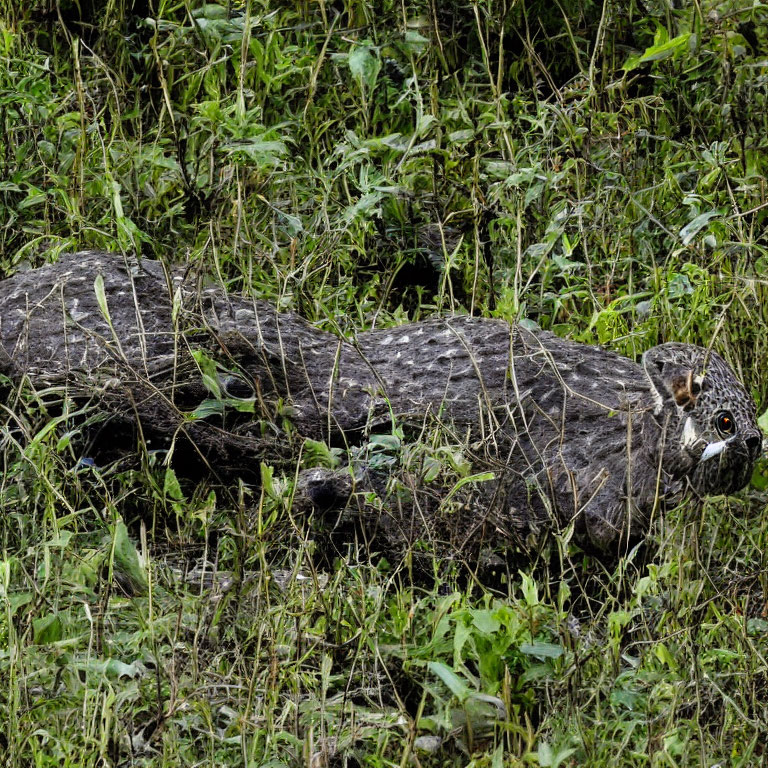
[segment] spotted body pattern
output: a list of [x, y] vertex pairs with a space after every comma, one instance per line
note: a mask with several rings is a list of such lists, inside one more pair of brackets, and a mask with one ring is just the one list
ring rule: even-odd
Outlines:
[[[456, 316], [361, 333], [350, 341], [320, 330], [293, 314], [279, 314], [271, 304], [232, 294], [182, 273], [168, 273], [158, 262], [127, 260], [112, 254], [86, 252], [62, 257], [56, 265], [20, 273], [0, 284], [0, 372], [15, 381], [30, 380], [37, 387], [59, 387], [70, 396], [99, 400], [105, 409], [140, 422], [145, 433], [172, 435], [183, 429], [212, 462], [227, 460], [213, 437], [220, 428], [200, 422], [188, 429], [182, 416], [207, 396], [192, 351], [203, 348], [257, 392], [259, 403], [286, 402], [298, 430], [307, 437], [351, 439], [396, 420], [441, 422], [461, 441], [469, 440], [477, 463], [492, 469], [497, 477], [487, 509], [504, 509], [499, 518], [524, 533], [573, 523], [576, 538], [606, 552], [643, 534], [655, 509], [680, 500], [687, 491], [702, 495], [734, 492], [745, 485], [762, 447], [753, 401], [724, 360], [712, 351], [686, 344], [664, 344], [648, 350], [639, 364], [606, 351], [490, 319]], [[231, 461], [252, 462], [247, 424], [227, 435]]]

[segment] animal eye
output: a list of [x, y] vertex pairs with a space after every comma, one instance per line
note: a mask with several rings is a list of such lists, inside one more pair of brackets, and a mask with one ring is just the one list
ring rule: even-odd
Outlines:
[[734, 433], [736, 428], [735, 422], [731, 413], [727, 411], [722, 411], [715, 415], [715, 425], [718, 432], [723, 437]]

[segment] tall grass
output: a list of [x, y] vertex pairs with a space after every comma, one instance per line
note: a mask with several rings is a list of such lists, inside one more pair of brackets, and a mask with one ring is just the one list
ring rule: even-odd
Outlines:
[[[137, 253], [171, 263], [199, 262], [234, 290], [250, 290], [342, 333], [457, 310], [519, 319], [632, 356], [664, 339], [715, 345], [734, 366], [764, 409], [768, 392], [766, 314], [766, 10], [748, 2], [697, 2], [687, 6], [577, 2], [298, 2], [3, 2], [0, 9], [0, 273], [41, 264], [65, 250], [96, 248]], [[182, 482], [154, 453], [138, 464], [98, 468], [77, 462], [77, 420], [65, 412], [53, 422], [44, 402], [22, 388], [2, 405], [0, 698], [5, 766], [127, 765], [376, 766], [757, 765], [766, 756], [766, 541], [762, 476], [740, 497], [677, 510], [654, 524], [647, 550], [607, 566], [561, 543], [539, 560], [500, 564], [493, 580], [438, 563], [434, 579], [413, 579], [408, 560], [390, 562], [360, 538], [329, 536], [329, 523], [293, 506], [293, 474], [263, 467], [261, 487]], [[415, 447], [454, 473], [462, 457]]]

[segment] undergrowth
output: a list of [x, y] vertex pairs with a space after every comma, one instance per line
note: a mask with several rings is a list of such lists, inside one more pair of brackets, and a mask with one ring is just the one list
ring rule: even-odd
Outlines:
[[[745, 2], [599, 4], [588, 0], [447, 2], [241, 2], [0, 0], [0, 273], [40, 265], [64, 251], [93, 248], [129, 252], [175, 264], [198, 263], [233, 291], [248, 290], [342, 334], [456, 310], [519, 320], [634, 357], [656, 342], [675, 340], [711, 345], [726, 356], [764, 411], [768, 389], [766, 193], [768, 116], [767, 9]], [[72, 413], [52, 414], [22, 390], [4, 399], [0, 424], [3, 470], [0, 482], [0, 662], [3, 766], [199, 765], [294, 766], [752, 766], [765, 759], [768, 689], [764, 473], [741, 496], [678, 509], [655, 522], [645, 547], [605, 564], [556, 539], [545, 555], [480, 573], [464, 565], [435, 562], [433, 575], [415, 574], [410, 557], [391, 563], [359, 536], [329, 537], [329, 524], [293, 506], [295, 472], [264, 465], [261, 485], [185, 481], [154, 452], [141, 449], [134, 464], [96, 467], [76, 453]], [[463, 480], [461, 454], [418, 443], [406, 449], [431, 471]], [[400, 447], [401, 434], [368, 445], [383, 463]], [[330, 447], [313, 445], [318, 463], [335, 461]]]

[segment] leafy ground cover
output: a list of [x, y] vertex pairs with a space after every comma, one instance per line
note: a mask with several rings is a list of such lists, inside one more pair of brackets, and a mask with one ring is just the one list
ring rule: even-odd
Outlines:
[[[679, 9], [665, 3], [521, 2], [274, 2], [1, 0], [0, 10], [0, 271], [41, 264], [65, 250], [92, 248], [134, 252], [171, 263], [199, 262], [232, 290], [250, 290], [341, 334], [455, 310], [523, 320], [631, 356], [662, 340], [712, 342], [738, 371], [764, 411], [768, 393], [766, 190], [768, 115], [768, 11], [758, 3], [698, 1]], [[540, 557], [505, 563], [488, 579], [460, 563], [436, 563], [434, 578], [415, 577], [409, 558], [392, 563], [354, 537], [329, 546], [325, 522], [292, 506], [295, 466], [263, 466], [261, 486], [185, 482], [152, 451], [139, 466], [95, 467], [79, 460], [75, 414], [50, 418], [40, 400], [22, 390], [6, 399], [0, 418], [1, 751], [4, 766], [204, 765], [306, 766], [752, 766], [764, 760], [768, 726], [765, 471], [738, 497], [680, 509], [655, 522], [646, 550], [606, 565], [557, 540]], [[462, 475], [461, 452], [422, 447], [434, 472]], [[371, 437], [370, 450], [382, 461], [406, 461], [401, 435]], [[330, 448], [306, 446], [316, 461], [332, 461]]]

